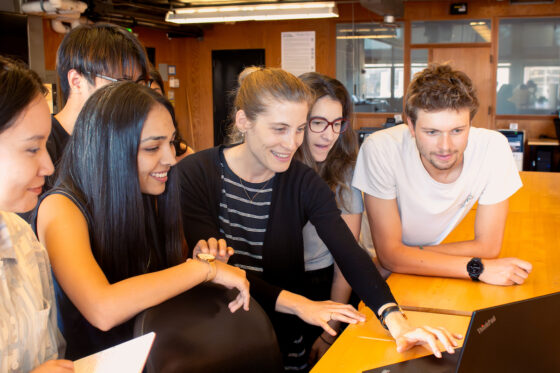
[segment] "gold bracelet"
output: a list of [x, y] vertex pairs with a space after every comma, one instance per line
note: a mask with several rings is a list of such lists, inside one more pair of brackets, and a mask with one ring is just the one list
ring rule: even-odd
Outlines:
[[215, 262], [205, 262], [207, 263], [209, 267], [207, 275], [205, 281], [206, 282], [212, 281], [215, 277], [217, 273], [217, 270]]
[[207, 282], [210, 281], [214, 279], [217, 273], [217, 270], [215, 262], [215, 258], [213, 255], [209, 254], [202, 253], [198, 253], [195, 258], [199, 261], [207, 263], [209, 265], [208, 270], [205, 281], [203, 282]]

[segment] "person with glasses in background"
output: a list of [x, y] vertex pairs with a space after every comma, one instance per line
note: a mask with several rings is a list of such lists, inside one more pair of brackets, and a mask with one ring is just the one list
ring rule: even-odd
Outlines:
[[56, 69], [60, 80], [60, 87], [64, 103], [62, 110], [52, 117], [52, 131], [47, 144], [48, 151], [56, 168], [72, 132], [77, 118], [86, 101], [96, 90], [105, 85], [115, 82], [125, 80], [137, 81], [142, 77], [146, 77], [149, 70], [149, 63], [145, 49], [134, 34], [119, 26], [103, 23], [82, 25], [73, 29], [64, 37], [57, 51]]
[[[337, 80], [315, 72], [302, 74], [299, 78], [310, 88], [314, 95], [314, 102], [308, 115], [309, 119], [303, 142], [296, 153], [295, 158], [315, 170], [327, 184], [335, 195], [338, 208], [342, 211], [342, 218], [357, 241], [359, 240], [363, 208], [363, 202], [361, 192], [351, 186], [353, 172], [358, 152], [357, 136], [351, 125], [352, 107], [351, 98], [344, 86]], [[330, 300], [348, 304], [352, 291], [334, 260], [332, 255], [311, 222], [307, 222], [303, 229], [305, 275], [313, 279], [312, 300]], [[309, 328], [309, 343], [313, 343], [310, 354], [310, 364], [315, 363], [328, 349], [336, 337], [318, 328]], [[328, 324], [338, 332], [341, 328], [341, 322], [332, 319]]]
[[[179, 173], [184, 232], [189, 247], [195, 247], [245, 270], [251, 283], [251, 293], [271, 318], [284, 359], [285, 370], [309, 371], [308, 358], [311, 344], [315, 341], [307, 338], [307, 324], [321, 327], [332, 336], [338, 334], [328, 323], [333, 320], [348, 323], [363, 322], [366, 318], [351, 305], [315, 298], [314, 278], [306, 273], [304, 263], [303, 227], [310, 220], [353, 289], [375, 313], [395, 338], [397, 351], [403, 351], [417, 344], [428, 344], [435, 355], [441, 356], [435, 344], [438, 338], [450, 353], [456, 344], [455, 337], [444, 330], [412, 327], [400, 311], [388, 287], [369, 257], [357, 243], [352, 233], [341, 217], [332, 191], [316, 172], [300, 162], [292, 160], [303, 140], [313, 96], [308, 87], [296, 77], [281, 69], [252, 67], [244, 70], [239, 77], [240, 86], [235, 96], [232, 130], [233, 145], [216, 147], [198, 152], [182, 160], [177, 166]], [[219, 238], [219, 245], [209, 249], [197, 243], [209, 237]], [[334, 129], [341, 132], [341, 126], [335, 120]]]
[[[139, 83], [144, 84], [151, 88], [165, 97], [165, 89], [163, 79], [161, 75], [157, 70], [152, 67], [149, 72], [148, 79], [141, 77]], [[187, 143], [182, 137], [178, 131], [174, 142], [176, 153], [177, 162], [189, 155], [194, 153], [194, 151]]]

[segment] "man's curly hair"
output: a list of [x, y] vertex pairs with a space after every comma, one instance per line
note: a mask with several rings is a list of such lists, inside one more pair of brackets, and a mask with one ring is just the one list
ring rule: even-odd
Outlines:
[[479, 106], [479, 102], [476, 96], [476, 92], [471, 80], [466, 74], [458, 70], [454, 70], [447, 64], [430, 64], [427, 68], [415, 75], [407, 91], [405, 102], [405, 112], [415, 126], [418, 110], [423, 110], [429, 112], [434, 112], [449, 109], [458, 110], [468, 108], [470, 112], [470, 119], [474, 118]]

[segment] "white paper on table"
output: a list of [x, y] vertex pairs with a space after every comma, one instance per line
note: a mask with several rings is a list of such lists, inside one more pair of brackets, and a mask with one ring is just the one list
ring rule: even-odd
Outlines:
[[75, 361], [74, 366], [75, 373], [111, 373], [115, 372], [124, 373], [141, 373], [144, 366], [156, 335], [152, 332], [107, 349]]

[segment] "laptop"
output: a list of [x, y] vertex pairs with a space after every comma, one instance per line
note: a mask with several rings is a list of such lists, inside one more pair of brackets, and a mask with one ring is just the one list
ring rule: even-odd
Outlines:
[[463, 347], [456, 349], [454, 354], [444, 353], [441, 360], [432, 355], [365, 371], [369, 373], [393, 373], [410, 372], [421, 373], [425, 372], [436, 373], [496, 373], [505, 372], [509, 373], [524, 372], [560, 372], [560, 292], [476, 311], [472, 315]]

